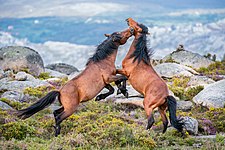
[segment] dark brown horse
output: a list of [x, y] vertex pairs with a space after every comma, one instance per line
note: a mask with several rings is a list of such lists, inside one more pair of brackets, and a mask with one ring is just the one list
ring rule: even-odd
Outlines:
[[129, 17], [127, 20], [129, 26], [131, 26], [135, 30], [134, 33], [135, 38], [134, 39], [127, 54], [122, 62], [122, 69], [117, 69], [117, 73], [121, 74], [126, 76], [132, 87], [140, 93], [144, 95], [144, 100], [143, 102], [144, 108], [148, 118], [148, 122], [147, 129], [150, 129], [154, 122], [153, 114], [153, 110], [158, 107], [158, 110], [162, 118], [163, 124], [164, 125], [163, 134], [167, 130], [168, 120], [166, 114], [166, 110], [168, 107], [170, 121], [172, 126], [176, 128], [178, 131], [183, 133], [183, 123], [177, 119], [176, 114], [176, 101], [174, 97], [169, 95], [168, 87], [161, 77], [157, 74], [153, 68], [150, 63], [150, 56], [152, 53], [151, 49], [148, 49], [147, 44], [147, 39], [146, 34], [148, 34], [148, 28], [142, 24], [139, 24]]
[[[132, 32], [131, 27], [121, 32], [116, 32], [110, 35], [107, 35], [107, 39], [100, 44], [97, 48], [95, 53], [87, 62], [85, 70], [71, 80], [66, 83], [59, 91], [52, 91], [38, 101], [27, 108], [17, 112], [17, 116], [22, 119], [25, 119], [29, 117], [53, 103], [58, 96], [59, 101], [62, 105], [62, 107], [54, 111], [55, 123], [56, 121], [55, 130], [55, 137], [60, 133], [60, 123], [65, 119], [74, 113], [79, 103], [87, 101], [92, 99], [105, 87], [109, 89], [109, 90], [113, 89], [109, 83], [116, 81], [121, 79], [121, 76], [116, 76], [115, 60], [119, 46], [125, 44], [128, 38], [132, 36]], [[104, 93], [103, 96], [104, 99]]]

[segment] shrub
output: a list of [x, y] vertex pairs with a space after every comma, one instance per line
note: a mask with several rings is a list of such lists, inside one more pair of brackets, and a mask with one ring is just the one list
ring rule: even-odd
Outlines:
[[37, 77], [42, 80], [48, 79], [53, 77], [52, 76], [51, 77], [49, 72], [44, 72], [40, 73], [41, 74]]
[[34, 134], [36, 132], [35, 128], [29, 125], [24, 122], [11, 122], [6, 124], [0, 125], [0, 131], [1, 135], [7, 139], [8, 140], [13, 138], [21, 140], [22, 139], [23, 139], [28, 136]]
[[47, 94], [50, 90], [55, 89], [52, 87], [41, 86], [37, 87], [34, 87], [36, 88], [30, 87], [25, 88], [24, 92], [23, 90], [24, 94], [28, 94], [32, 96], [34, 96], [40, 98]]
[[188, 88], [188, 90], [184, 92], [185, 97], [189, 100], [192, 100], [194, 96], [195, 96], [204, 89], [204, 86], [198, 86], [194, 87]]
[[15, 109], [17, 109], [17, 110], [22, 108], [22, 107], [26, 106], [26, 104], [19, 102], [9, 100], [6, 98], [0, 98], [0, 102], [1, 101], [6, 103]]

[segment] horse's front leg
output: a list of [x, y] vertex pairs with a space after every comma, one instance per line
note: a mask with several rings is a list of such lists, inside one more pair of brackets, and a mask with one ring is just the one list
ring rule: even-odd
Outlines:
[[[127, 99], [128, 97], [128, 93], [126, 87], [126, 81], [129, 79], [125, 76], [127, 76], [126, 72], [122, 69], [116, 69], [116, 73], [119, 74], [123, 75], [125, 77], [123, 79], [116, 81], [115, 80], [115, 84], [116, 84], [118, 88], [117, 93], [117, 95], [122, 93]], [[121, 84], [122, 82], [122, 86]]]
[[[118, 94], [122, 93], [127, 99], [128, 97], [128, 93], [126, 87], [126, 83], [127, 77], [123, 75], [117, 75], [115, 76], [111, 76], [109, 79], [110, 82], [113, 82], [114, 81], [118, 88], [117, 93]], [[121, 81], [123, 83], [121, 86]]]
[[101, 99], [105, 99], [105, 98], [114, 93], [114, 88], [109, 84], [107, 84], [104, 88], [108, 89], [109, 91], [108, 92], [103, 94], [99, 94], [96, 98], [95, 101], [100, 101]]

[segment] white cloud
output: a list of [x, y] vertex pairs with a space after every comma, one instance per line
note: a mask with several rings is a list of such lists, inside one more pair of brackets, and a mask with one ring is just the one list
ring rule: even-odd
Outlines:
[[224, 8], [222, 9], [190, 9], [182, 11], [182, 10], [174, 12], [169, 13], [168, 15], [171, 16], [175, 16], [190, 15], [194, 15], [198, 16], [198, 15], [213, 14], [225, 14], [225, 10]]
[[36, 2], [25, 0], [21, 1], [23, 2], [11, 2], [3, 3], [0, 7], [0, 17], [11, 17], [20, 18], [33, 17], [54, 16], [74, 16], [89, 17], [94, 16], [100, 14], [114, 12], [120, 12], [125, 10], [129, 7], [125, 6], [127, 5], [115, 3], [97, 2], [79, 2], [70, 0], [66, 3], [62, 1], [58, 0], [52, 1], [45, 1], [43, 0]]

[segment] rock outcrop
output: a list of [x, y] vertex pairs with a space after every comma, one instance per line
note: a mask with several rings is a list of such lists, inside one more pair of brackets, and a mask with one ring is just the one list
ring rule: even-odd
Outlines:
[[219, 81], [209, 85], [203, 90], [194, 97], [193, 100], [196, 104], [199, 104], [205, 106], [209, 108], [211, 107], [218, 108], [224, 108], [225, 104], [225, 80], [220, 80], [222, 81]]
[[27, 47], [17, 46], [10, 46], [6, 47], [0, 48], [0, 68], [2, 68], [4, 70], [13, 70], [16, 72], [23, 71], [25, 70], [35, 76], [39, 76], [41, 72], [44, 72], [44, 68], [43, 61], [39, 53], [32, 49]]
[[54, 64], [49, 64], [46, 66], [45, 67], [45, 68], [60, 72], [61, 73], [68, 75], [69, 75], [74, 72], [79, 72], [79, 70], [75, 67], [71, 65], [63, 63], [56, 63]]
[[154, 68], [159, 75], [163, 77], [171, 78], [177, 76], [175, 77], [183, 76], [187, 76], [189, 77], [194, 75], [195, 74], [199, 74], [196, 71], [189, 67], [175, 63], [164, 63], [160, 64], [154, 67]]
[[196, 69], [198, 69], [202, 67], [207, 67], [214, 62], [204, 57], [199, 54], [190, 52], [191, 51], [182, 50], [184, 51], [176, 51], [164, 57], [163, 60], [164, 62], [169, 59], [171, 59], [183, 65], [190, 66]]

